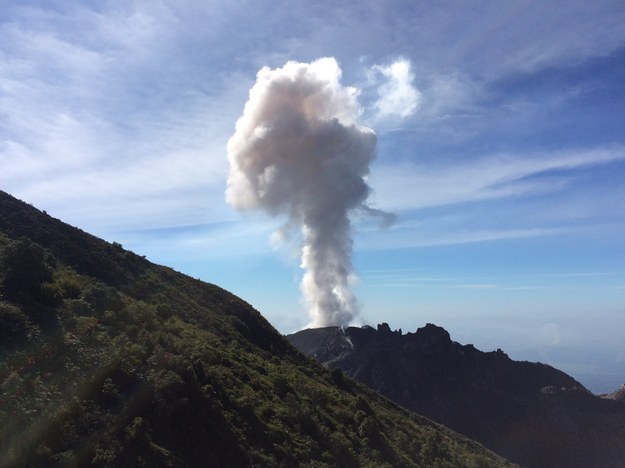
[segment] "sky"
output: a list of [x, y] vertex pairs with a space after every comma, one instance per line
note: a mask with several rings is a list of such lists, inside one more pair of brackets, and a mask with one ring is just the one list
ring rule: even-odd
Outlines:
[[387, 323], [408, 333], [429, 322], [444, 326], [455, 340], [488, 351], [501, 348], [514, 359], [547, 362], [569, 373], [596, 392], [609, 392], [625, 381], [625, 113], [625, 4], [621, 1], [314, 1], [200, 1], [190, 0], [18, 1], [0, 0], [0, 189], [80, 228], [182, 272], [222, 286], [252, 304], [283, 334], [303, 328], [310, 319], [300, 293], [300, 245], [274, 242], [282, 221], [261, 212], [238, 213], [224, 200], [229, 168], [226, 148], [261, 68], [278, 69], [290, 61], [309, 63], [324, 57], [334, 58], [341, 70], [340, 85], [357, 89], [359, 123], [377, 134], [377, 149], [366, 180], [371, 189], [368, 206], [395, 215], [390, 227], [360, 213], [352, 213], [354, 292], [360, 324]]

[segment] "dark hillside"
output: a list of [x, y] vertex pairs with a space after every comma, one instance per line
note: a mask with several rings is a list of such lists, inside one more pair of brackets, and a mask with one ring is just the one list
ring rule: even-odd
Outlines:
[[476, 443], [402, 409], [359, 384], [299, 353], [252, 307], [223, 289], [153, 264], [115, 244], [110, 244], [54, 219], [0, 191], [0, 466], [217, 466], [221, 467], [270, 466], [510, 466]]
[[513, 361], [503, 351], [483, 352], [470, 345], [462, 345], [451, 340], [448, 332], [442, 328], [429, 324], [413, 333], [392, 332], [386, 323], [377, 327], [350, 327], [344, 330], [336, 327], [304, 330], [289, 336], [289, 340], [303, 352], [316, 357], [329, 367], [338, 369], [403, 406], [468, 436], [512, 461], [528, 467], [597, 468], [621, 468], [625, 466], [625, 403], [618, 401], [618, 392], [603, 398], [593, 395], [574, 379], [563, 372], [544, 364]]

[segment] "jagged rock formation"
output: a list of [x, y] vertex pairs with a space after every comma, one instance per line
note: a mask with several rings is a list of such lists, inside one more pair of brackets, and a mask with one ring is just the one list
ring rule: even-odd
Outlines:
[[387, 324], [371, 327], [341, 329], [337, 327], [304, 330], [286, 337], [301, 351], [316, 358], [329, 367], [337, 368], [410, 410], [426, 416], [476, 440], [512, 461], [528, 467], [625, 467], [625, 405], [616, 394], [612, 399], [600, 398], [592, 394], [574, 379], [563, 372], [544, 364], [512, 361], [503, 351], [483, 352], [470, 345], [462, 345], [452, 341], [447, 330], [431, 324], [407, 334], [391, 330]]

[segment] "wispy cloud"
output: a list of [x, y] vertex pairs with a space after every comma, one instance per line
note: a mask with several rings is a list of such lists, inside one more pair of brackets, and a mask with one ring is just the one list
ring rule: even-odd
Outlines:
[[531, 177], [557, 171], [569, 171], [579, 168], [601, 165], [625, 159], [625, 147], [618, 145], [609, 147], [524, 154], [498, 154], [479, 158], [470, 162], [457, 162], [430, 164], [407, 163], [377, 167], [371, 177], [371, 184], [375, 191], [377, 204], [382, 208], [388, 210], [409, 210], [508, 197], [533, 195], [560, 190], [569, 183], [568, 174], [564, 173], [545, 179], [531, 179]]
[[619, 272], [542, 273], [522, 274], [504, 273], [496, 276], [475, 274], [471, 275], [457, 275], [451, 274], [419, 272], [411, 269], [391, 269], [382, 271], [367, 270], [363, 271], [359, 281], [367, 288], [424, 288], [441, 290], [450, 289], [505, 291], [540, 291], [544, 292], [553, 291], [596, 291], [607, 290], [616, 291], [623, 288], [621, 281], [625, 276], [625, 271]]
[[191, 61], [173, 60], [177, 50], [188, 37], [188, 33], [176, 34], [182, 26], [179, 16], [163, 3], [144, 10], [140, 4], [125, 6], [114, 2], [98, 10], [79, 6], [59, 8], [12, 6], [12, 21], [0, 22], [0, 39], [3, 45], [0, 65], [0, 187], [68, 221], [89, 229], [109, 230], [205, 221], [207, 215], [222, 219], [227, 211], [221, 201], [226, 172], [225, 145], [247, 88], [247, 81], [231, 78], [236, 71], [220, 74], [205, 70], [196, 75], [183, 71], [196, 66]]
[[160, 262], [165, 262], [170, 265], [176, 265], [187, 262], [206, 262], [245, 257], [260, 256], [270, 254], [271, 250], [268, 239], [269, 235], [275, 227], [273, 223], [267, 219], [249, 218], [245, 224], [232, 219], [200, 225], [188, 226], [175, 225], [170, 228], [129, 231], [117, 231], [110, 234], [118, 241], [133, 248], [138, 252], [147, 255]]

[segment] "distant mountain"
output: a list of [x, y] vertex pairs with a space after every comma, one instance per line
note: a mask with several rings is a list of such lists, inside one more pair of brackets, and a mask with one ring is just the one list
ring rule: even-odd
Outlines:
[[304, 330], [288, 336], [289, 341], [304, 353], [315, 357], [330, 368], [338, 369], [415, 413], [428, 417], [483, 444], [488, 448], [514, 462], [526, 467], [601, 468], [625, 468], [625, 404], [622, 391], [603, 398], [593, 395], [573, 378], [545, 364], [513, 361], [502, 351], [482, 352], [470, 345], [462, 345], [452, 341], [448, 332], [442, 328], [429, 324], [413, 333], [392, 332], [386, 323], [375, 328], [370, 327], [341, 329], [336, 327]]
[[506, 461], [464, 437], [401, 408], [335, 370], [329, 370], [298, 352], [250, 305], [220, 288], [153, 264], [116, 244], [110, 244], [65, 224], [0, 191], [0, 467], [102, 466], [111, 467], [193, 467], [304, 466], [314, 467], [511, 466]]

